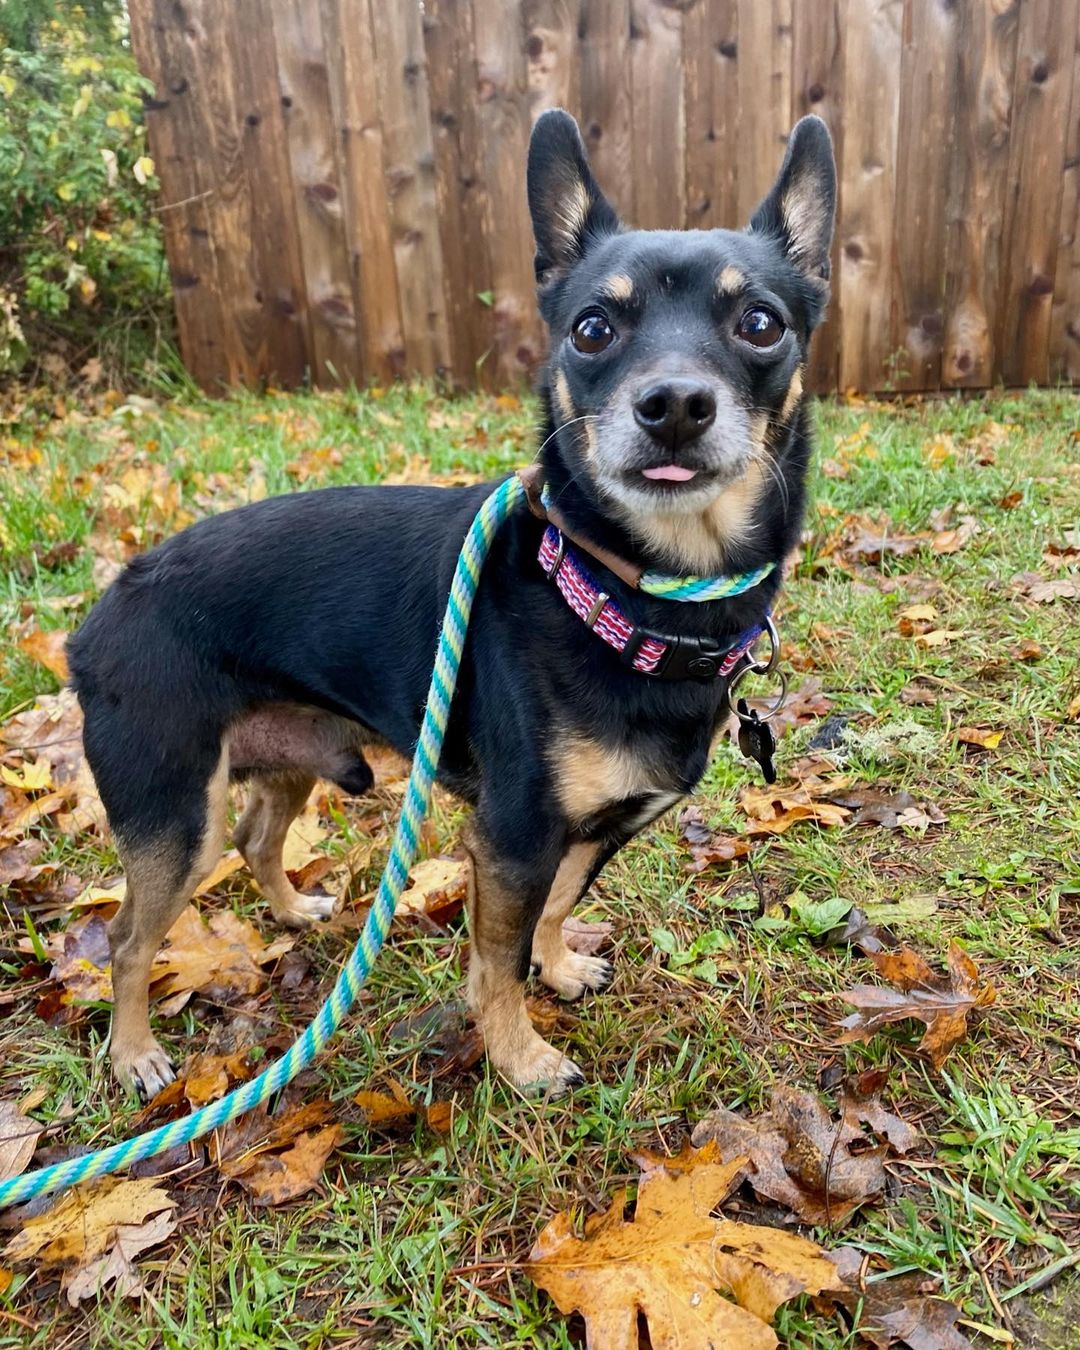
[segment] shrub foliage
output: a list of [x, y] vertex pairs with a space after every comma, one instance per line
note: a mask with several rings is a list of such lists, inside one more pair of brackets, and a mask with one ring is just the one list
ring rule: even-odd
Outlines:
[[131, 50], [123, 0], [73, 4], [66, 0], [8, 0], [0, 10], [0, 196], [0, 374], [41, 368], [54, 374], [86, 367], [118, 378], [154, 358], [168, 330], [170, 309], [160, 225], [153, 208], [157, 184], [147, 146], [142, 104], [152, 88], [138, 73]]

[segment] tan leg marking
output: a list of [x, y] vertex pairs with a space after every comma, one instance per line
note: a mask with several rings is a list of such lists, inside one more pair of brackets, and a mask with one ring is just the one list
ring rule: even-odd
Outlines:
[[127, 894], [121, 908], [109, 926], [114, 1006], [110, 1039], [110, 1058], [114, 1074], [125, 1088], [149, 1098], [161, 1091], [175, 1076], [171, 1062], [151, 1031], [149, 1016], [149, 979], [153, 960], [166, 935], [190, 899], [195, 886], [213, 869], [223, 850], [228, 779], [228, 753], [223, 751], [206, 794], [206, 819], [199, 854], [190, 869], [185, 870], [173, 844], [129, 849], [118, 839], [118, 849], [127, 877]]
[[290, 882], [283, 866], [282, 851], [290, 825], [306, 803], [316, 780], [305, 776], [284, 776], [253, 779], [246, 807], [234, 831], [234, 839], [269, 904], [275, 921], [285, 926], [303, 928], [332, 915], [334, 906], [332, 896], [302, 896]]
[[729, 264], [724, 267], [717, 276], [716, 285], [717, 292], [721, 295], [729, 296], [737, 294], [746, 288], [746, 278], [743, 272], [736, 266]]
[[475, 830], [466, 831], [465, 842], [472, 862], [467, 903], [471, 943], [468, 979], [468, 1000], [478, 1022], [492, 1067], [517, 1086], [543, 1085], [554, 1094], [585, 1080], [577, 1065], [545, 1040], [534, 1030], [525, 1007], [524, 986], [516, 971], [520, 926], [520, 910], [492, 868]]
[[603, 989], [610, 983], [614, 970], [607, 960], [573, 952], [567, 945], [561, 927], [583, 892], [587, 878], [601, 846], [594, 842], [576, 842], [570, 846], [560, 865], [535, 931], [532, 946], [532, 960], [539, 968], [539, 978], [562, 998], [569, 1000], [580, 998], [587, 989]]

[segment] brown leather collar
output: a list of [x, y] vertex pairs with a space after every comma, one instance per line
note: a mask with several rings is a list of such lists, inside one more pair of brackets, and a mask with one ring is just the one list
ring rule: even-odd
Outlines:
[[622, 557], [584, 538], [570, 529], [556, 506], [544, 504], [542, 497], [544, 485], [544, 471], [541, 465], [533, 464], [517, 471], [524, 488], [530, 512], [537, 518], [553, 525], [569, 541], [599, 562], [633, 589], [637, 589], [644, 569]]

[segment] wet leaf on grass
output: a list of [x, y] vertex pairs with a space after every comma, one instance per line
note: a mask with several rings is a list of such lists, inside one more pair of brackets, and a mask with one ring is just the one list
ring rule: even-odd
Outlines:
[[862, 1253], [845, 1246], [829, 1253], [841, 1274], [846, 1287], [842, 1293], [829, 1292], [826, 1297], [832, 1304], [842, 1306], [853, 1319], [858, 1316], [856, 1329], [861, 1340], [879, 1350], [901, 1345], [909, 1350], [972, 1350], [972, 1342], [956, 1328], [962, 1312], [957, 1306], [929, 1292], [936, 1285], [924, 1275], [913, 1273], [858, 1281], [863, 1260]]
[[66, 653], [67, 632], [60, 630], [44, 630], [35, 627], [17, 643], [19, 650], [44, 667], [62, 683], [66, 683], [70, 676]]
[[929, 824], [942, 824], [945, 820], [944, 814], [932, 804], [919, 801], [908, 791], [895, 791], [873, 786], [861, 786], [844, 789], [829, 796], [830, 801], [855, 813], [848, 823], [852, 826], [875, 825], [890, 829], [906, 826], [924, 830]]
[[268, 1116], [265, 1107], [257, 1108], [213, 1136], [210, 1151], [211, 1159], [223, 1175], [237, 1181], [248, 1193], [256, 1204], [269, 1205], [284, 1204], [307, 1193], [319, 1184], [326, 1161], [343, 1136], [343, 1126], [331, 1122], [333, 1108], [328, 1100], [319, 1100], [286, 1109], [273, 1116]]
[[976, 965], [955, 941], [949, 946], [947, 974], [938, 974], [913, 950], [904, 946], [898, 952], [870, 954], [880, 974], [894, 987], [859, 985], [840, 996], [858, 1011], [841, 1021], [841, 1045], [868, 1039], [887, 1024], [915, 1018], [925, 1023], [927, 1029], [917, 1049], [928, 1057], [934, 1068], [940, 1068], [951, 1049], [967, 1035], [969, 1013], [993, 1004], [997, 993], [991, 981], [981, 985]]
[[739, 805], [751, 822], [747, 833], [752, 835], [784, 833], [797, 822], [808, 820], [823, 826], [832, 826], [844, 823], [851, 813], [848, 809], [834, 804], [816, 793], [814, 784], [804, 781], [796, 785], [744, 786], [739, 793]]
[[959, 743], [986, 750], [992, 750], [997, 749], [1004, 735], [1003, 730], [962, 726], [955, 733], [955, 738]]
[[1067, 576], [1048, 579], [1033, 571], [1026, 571], [1014, 575], [1010, 582], [1011, 587], [1023, 598], [1035, 604], [1050, 604], [1060, 599], [1068, 600], [1080, 597], [1080, 577]]
[[131, 1180], [108, 1177], [67, 1192], [41, 1215], [28, 1219], [3, 1250], [4, 1258], [19, 1263], [32, 1261], [43, 1267], [63, 1267], [61, 1284], [72, 1307], [112, 1282], [123, 1295], [137, 1294], [143, 1287], [133, 1262], [141, 1252], [164, 1241], [177, 1227], [171, 1212], [176, 1202], [150, 1178]]
[[594, 955], [609, 946], [614, 930], [614, 924], [609, 921], [586, 921], [571, 915], [563, 922], [562, 931], [564, 940], [571, 951], [584, 955]]
[[791, 1233], [710, 1216], [741, 1180], [747, 1162], [743, 1156], [723, 1164], [715, 1144], [699, 1149], [686, 1148], [674, 1159], [645, 1153], [634, 1156], [641, 1170], [633, 1219], [625, 1219], [626, 1191], [616, 1192], [607, 1211], [587, 1219], [579, 1238], [571, 1212], [558, 1213], [540, 1233], [525, 1269], [532, 1281], [551, 1295], [561, 1312], [579, 1311], [586, 1320], [590, 1345], [624, 1349], [637, 1343], [638, 1315], [646, 1317], [654, 1347], [717, 1345], [729, 1350], [772, 1350], [778, 1343], [770, 1325], [779, 1306], [800, 1294], [841, 1287], [835, 1267], [816, 1244]]
[[[195, 908], [189, 904], [171, 929], [151, 968], [150, 996], [162, 1000], [162, 1015], [174, 1015], [197, 993], [213, 998], [232, 993], [256, 993], [267, 979], [263, 968], [293, 947], [296, 938], [285, 934], [266, 944], [254, 925], [229, 911], [212, 913], [205, 923]], [[64, 931], [52, 937], [45, 946], [54, 963], [50, 976], [61, 989], [60, 1004], [67, 1007], [82, 1002], [110, 1001], [113, 996], [106, 921], [95, 911], [70, 923]], [[27, 939], [19, 947], [29, 950]]]
[[357, 1093], [352, 1100], [361, 1110], [368, 1125], [373, 1128], [393, 1129], [411, 1124], [417, 1116], [422, 1116], [436, 1133], [447, 1134], [452, 1127], [454, 1108], [452, 1102], [444, 1100], [425, 1105], [411, 1100], [403, 1086], [395, 1080], [389, 1080], [390, 1093], [366, 1090]]
[[14, 1102], [0, 1101], [0, 1181], [8, 1180], [22, 1173], [30, 1163], [38, 1140], [44, 1127], [23, 1113]]
[[415, 864], [410, 870], [408, 887], [402, 894], [398, 903], [397, 915], [423, 914], [440, 923], [447, 921], [463, 908], [467, 892], [470, 866], [467, 860], [445, 857], [434, 857]]
[[692, 1142], [699, 1146], [714, 1140], [723, 1159], [729, 1160], [745, 1155], [753, 1167], [748, 1179], [758, 1197], [784, 1205], [797, 1221], [813, 1225], [842, 1226], [860, 1206], [881, 1196], [885, 1187], [884, 1161], [890, 1152], [891, 1140], [876, 1144], [861, 1129], [862, 1118], [845, 1112], [837, 1123], [823, 1103], [811, 1093], [783, 1085], [774, 1091], [768, 1111], [750, 1120], [722, 1107], [699, 1122], [692, 1133]]
[[720, 832], [713, 832], [706, 823], [699, 807], [687, 806], [680, 814], [678, 820], [682, 840], [690, 845], [691, 861], [686, 865], [688, 871], [699, 872], [714, 864], [734, 861], [744, 856], [750, 851], [751, 841], [747, 835], [731, 835]]

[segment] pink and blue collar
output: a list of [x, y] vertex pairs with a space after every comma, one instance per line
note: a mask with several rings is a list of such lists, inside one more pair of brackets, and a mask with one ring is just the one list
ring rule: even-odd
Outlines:
[[597, 636], [618, 652], [624, 664], [641, 673], [664, 679], [691, 679], [707, 682], [730, 675], [766, 628], [764, 622], [742, 633], [726, 646], [704, 637], [664, 635], [634, 625], [616, 601], [603, 591], [567, 543], [564, 535], [555, 525], [549, 524], [543, 535], [538, 556], [541, 568], [562, 594], [568, 605]]

